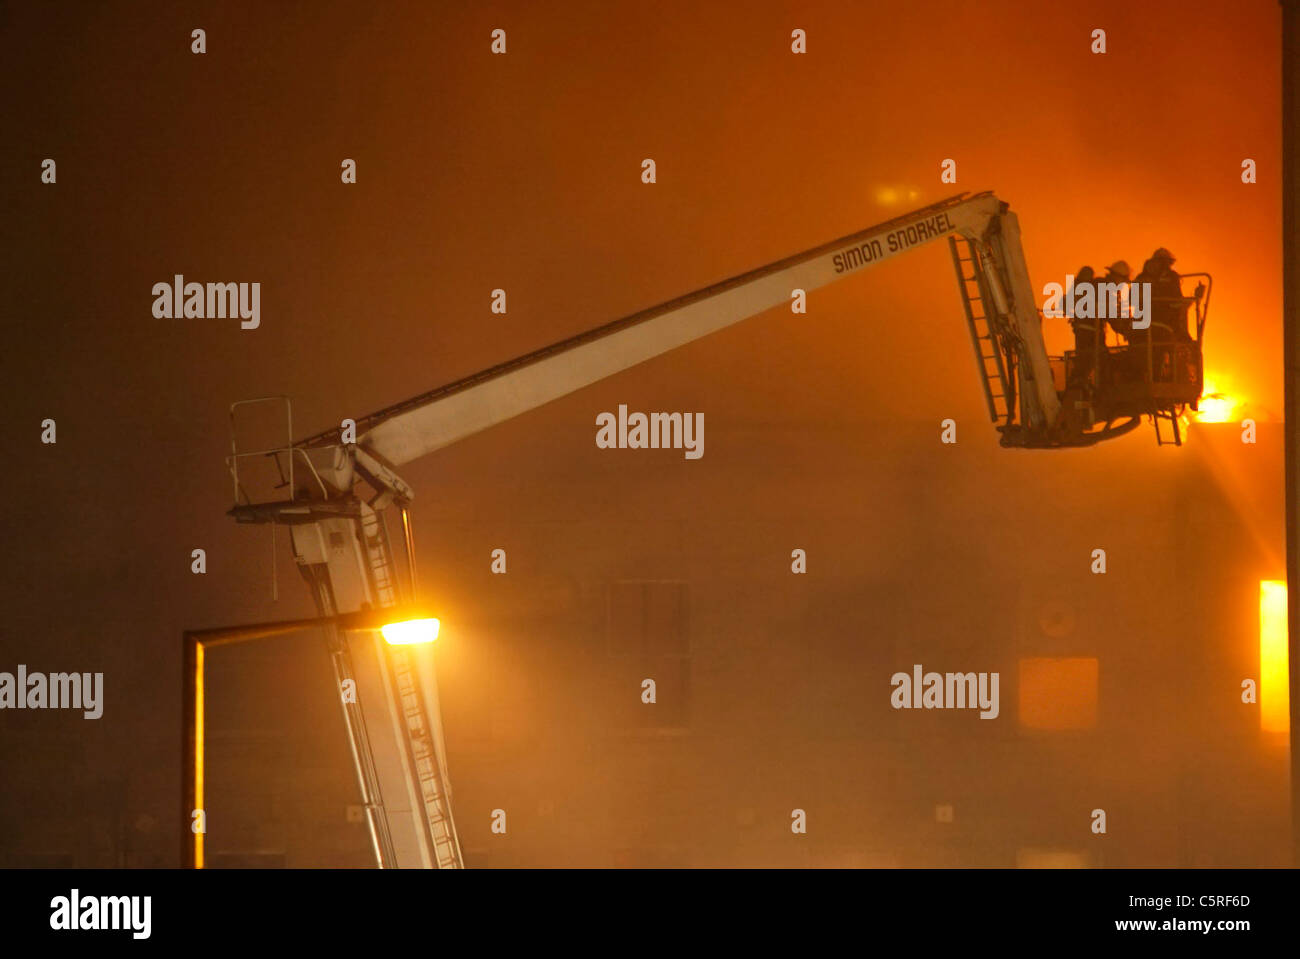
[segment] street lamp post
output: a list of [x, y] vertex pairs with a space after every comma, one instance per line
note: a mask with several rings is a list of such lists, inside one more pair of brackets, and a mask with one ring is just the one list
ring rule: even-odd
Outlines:
[[[182, 725], [182, 783], [181, 862], [185, 868], [205, 868], [205, 657], [207, 649], [273, 638], [311, 628], [322, 628], [334, 638], [351, 631], [378, 631], [393, 646], [432, 642], [438, 635], [440, 621], [415, 608], [388, 608], [334, 616], [189, 630], [183, 632], [182, 681], [183, 720]], [[369, 752], [357, 702], [344, 702], [345, 719], [378, 863], [382, 868], [394, 860], [373, 775], [368, 774], [366, 762]], [[334, 657], [346, 656], [345, 644], [332, 642]], [[350, 666], [343, 664], [344, 672], [350, 673]], [[358, 715], [347, 712], [350, 705]]]

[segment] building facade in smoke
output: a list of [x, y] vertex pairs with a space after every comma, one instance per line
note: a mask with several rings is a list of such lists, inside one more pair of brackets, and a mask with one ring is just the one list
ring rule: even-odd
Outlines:
[[[919, 427], [719, 427], [718, 450], [762, 447], [744, 458], [720, 456], [704, 486], [673, 478], [667, 459], [616, 482], [559, 483], [564, 467], [530, 459], [527, 482], [449, 480], [442, 493], [467, 519], [432, 528], [422, 539], [436, 560], [425, 571], [443, 595], [461, 597], [439, 653], [454, 805], [469, 866], [1284, 865], [1288, 830], [1286, 737], [1260, 730], [1260, 705], [1242, 702], [1242, 680], [1259, 680], [1259, 581], [1281, 576], [1281, 428], [1263, 423], [1252, 447], [1235, 424], [1192, 424], [1187, 447], [1157, 450], [1144, 433], [1099, 450], [1025, 456], [972, 439], [964, 450], [944, 449]], [[218, 755], [211, 774], [246, 827], [246, 849], [211, 836], [213, 864], [365, 865], [363, 827], [345, 820], [351, 776], [331, 711], [316, 701], [321, 729], [311, 738], [285, 714], [278, 730], [247, 731]], [[1001, 714], [986, 723], [965, 710], [892, 709], [890, 676], [919, 662], [942, 671], [999, 673]], [[507, 516], [509, 573], [495, 578], [481, 562]], [[305, 746], [333, 754], [333, 781]], [[792, 550], [805, 550], [807, 573], [792, 573]], [[506, 833], [492, 832], [492, 811], [505, 811]], [[793, 811], [804, 810], [806, 833], [791, 832]], [[539, 505], [526, 489], [534, 482], [551, 491]], [[644, 679], [655, 679], [655, 703], [643, 703]], [[312, 647], [308, 637], [295, 642], [295, 659]]]

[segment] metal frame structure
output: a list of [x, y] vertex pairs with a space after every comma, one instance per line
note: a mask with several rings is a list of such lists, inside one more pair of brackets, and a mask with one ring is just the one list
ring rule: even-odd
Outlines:
[[[421, 611], [388, 608], [333, 616], [250, 624], [184, 631], [182, 635], [182, 712], [181, 864], [185, 868], [205, 868], [205, 832], [193, 830], [195, 812], [204, 810], [206, 775], [205, 657], [207, 649], [246, 643], [278, 637], [308, 629], [322, 628], [330, 632], [375, 631], [394, 618], [420, 618]], [[387, 825], [382, 814], [382, 801], [376, 796], [363, 796], [368, 824], [378, 863], [391, 863], [391, 842], [385, 840]], [[354, 763], [361, 765], [359, 754], [364, 744], [358, 742], [354, 733], [354, 722], [346, 715], [349, 703], [343, 705]]]

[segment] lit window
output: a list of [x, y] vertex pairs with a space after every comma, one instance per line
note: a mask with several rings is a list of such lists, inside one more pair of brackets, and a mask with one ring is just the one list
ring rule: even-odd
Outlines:
[[1268, 732], [1289, 732], [1288, 640], [1288, 600], [1286, 581], [1260, 581], [1260, 637], [1259, 641], [1260, 661], [1259, 698], [1261, 730]]

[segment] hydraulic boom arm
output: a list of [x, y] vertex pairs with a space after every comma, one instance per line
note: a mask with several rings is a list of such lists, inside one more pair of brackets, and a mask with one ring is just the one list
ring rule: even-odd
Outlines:
[[[357, 420], [358, 447], [394, 468], [647, 360], [790, 300], [793, 289], [813, 290], [953, 233], [963, 237], [979, 255], [996, 315], [990, 317], [995, 329], [1017, 354], [1022, 427], [1045, 436], [1056, 428], [1060, 411], [1014, 214], [990, 192], [969, 197], [960, 195], [607, 324]], [[307, 446], [338, 441], [335, 430], [305, 440]], [[334, 480], [341, 490], [351, 485], [346, 468]]]

